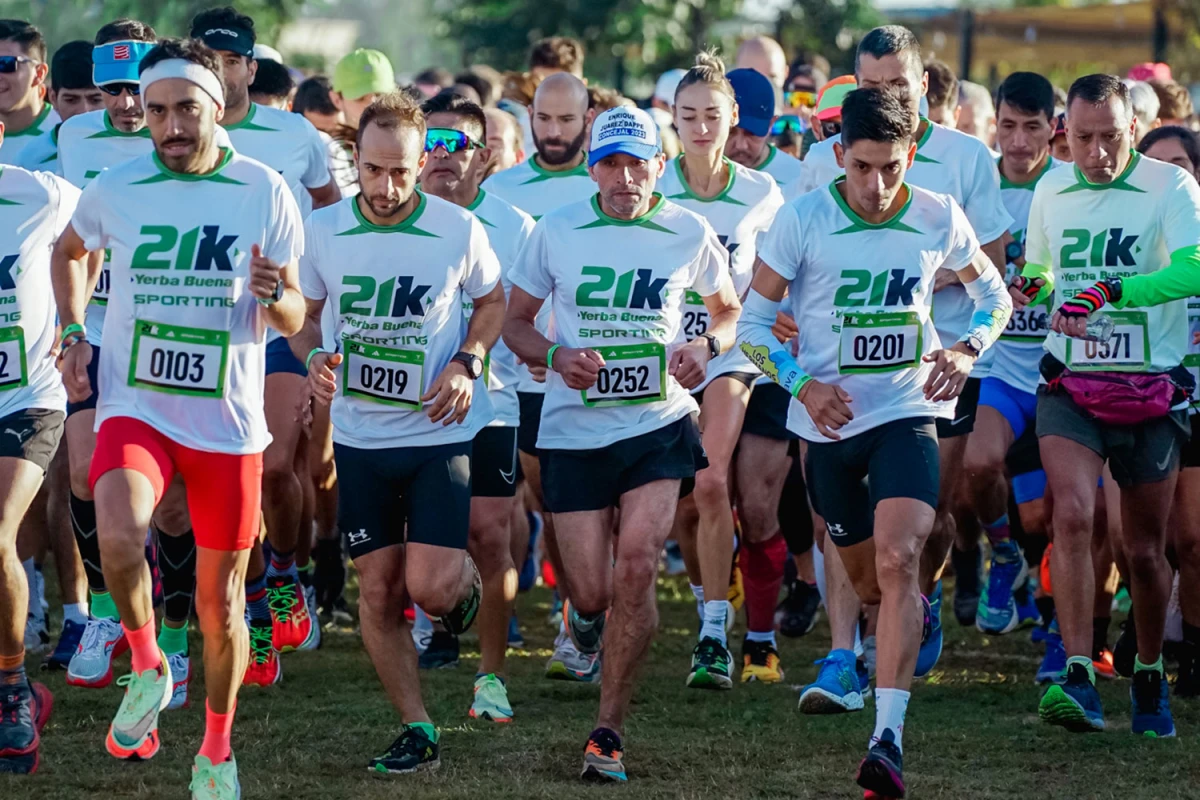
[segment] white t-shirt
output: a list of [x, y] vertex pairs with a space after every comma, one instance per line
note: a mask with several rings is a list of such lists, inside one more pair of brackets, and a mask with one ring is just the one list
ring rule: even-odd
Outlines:
[[717, 293], [728, 278], [728, 258], [716, 235], [705, 219], [660, 196], [649, 213], [633, 221], [616, 220], [603, 213], [596, 198], [554, 210], [539, 221], [510, 275], [513, 285], [538, 298], [551, 298], [555, 328], [551, 340], [569, 348], [594, 347], [607, 362], [594, 386], [584, 391], [570, 389], [559, 373], [549, 371], [538, 440], [538, 448], [582, 450], [599, 448], [660, 429], [698, 409], [694, 399], [666, 370], [670, 355], [684, 340], [681, 329], [684, 298], [689, 289], [705, 297]]
[[51, 351], [56, 342], [56, 312], [50, 273], [50, 257], [55, 242], [70, 220], [79, 198], [79, 190], [57, 177], [9, 166], [0, 168], [0, 243], [0, 418], [31, 407], [65, 411], [66, 394]]
[[[532, 232], [535, 223], [530, 216], [492, 194], [480, 189], [474, 203], [467, 208], [483, 226], [500, 265], [501, 279], [507, 298], [511, 290], [510, 272], [520, 251]], [[496, 343], [488, 354], [485, 364], [488, 388], [495, 416], [490, 425], [513, 427], [519, 426], [519, 405], [516, 392], [521, 375], [528, 371], [517, 365], [515, 356], [501, 338]], [[464, 301], [464, 311], [469, 319], [474, 304]]]
[[[1174, 251], [1200, 246], [1200, 185], [1180, 167], [1134, 154], [1124, 173], [1110, 184], [1089, 184], [1076, 167], [1051, 170], [1038, 183], [1030, 209], [1025, 256], [1028, 264], [1051, 265], [1057, 298], [1069, 298], [1103, 278], [1150, 274], [1166, 268]], [[1117, 323], [1109, 343], [1088, 342], [1052, 332], [1046, 336], [1045, 349], [1071, 369], [1125, 372], [1164, 372], [1180, 365], [1191, 349], [1187, 299], [1179, 299], [1158, 306], [1120, 310], [1107, 305], [1099, 311]]]
[[338, 390], [331, 408], [334, 442], [352, 447], [370, 449], [422, 447], [468, 441], [494, 418], [489, 395], [480, 379], [464, 423], [447, 425], [431, 422], [421, 398], [461, 348], [468, 328], [462, 309], [464, 298], [479, 298], [491, 292], [500, 278], [500, 267], [483, 226], [469, 211], [439, 198], [419, 193], [419, 205], [402, 224], [384, 227], [374, 225], [363, 216], [354, 197], [315, 211], [307, 221], [306, 251], [301, 263], [301, 284], [305, 297], [334, 306], [336, 343], [345, 360], [338, 369]]
[[280, 173], [291, 190], [304, 216], [312, 212], [312, 199], [308, 190], [322, 188], [330, 183], [331, 177], [328, 161], [328, 150], [314, 126], [302, 115], [252, 103], [247, 115], [236, 124], [222, 126], [227, 132], [235, 150], [241, 155], [258, 160]]
[[24, 149], [40, 136], [60, 123], [61, 118], [48, 102], [43, 104], [43, 109], [28, 128], [18, 132], [12, 132], [5, 129], [3, 140], [0, 144], [0, 164], [17, 165], [22, 163], [21, 157]]
[[265, 319], [248, 286], [251, 245], [259, 244], [264, 255], [279, 264], [293, 263], [305, 247], [299, 210], [282, 177], [261, 163], [224, 149], [219, 168], [204, 176], [180, 175], [167, 170], [153, 153], [107, 168], [86, 187], [71, 223], [89, 251], [110, 250], [111, 289], [99, 367], [97, 427], [108, 418], [126, 416], [146, 422], [177, 443], [199, 450], [235, 454], [261, 453], [270, 441], [263, 410], [265, 374]]
[[28, 142], [16, 160], [18, 166], [30, 171], [45, 171], [62, 177], [61, 170], [61, 165], [58, 159], [58, 124], [56, 126], [45, 131]]
[[[930, 316], [934, 273], [940, 268], [958, 271], [969, 264], [980, 246], [965, 215], [952, 198], [908, 185], [910, 196], [902, 210], [884, 224], [868, 224], [851, 209], [834, 185], [806, 194], [784, 206], [766, 238], [760, 256], [764, 263], [789, 282], [788, 299], [800, 332], [797, 362], [814, 379], [843, 387], [852, 398], [853, 419], [837, 432], [843, 440], [895, 420], [916, 417], [951, 417], [957, 403], [926, 401], [923, 387], [933, 367], [921, 357], [943, 346]], [[789, 406], [788, 428], [808, 441], [825, 442], [801, 403], [793, 401]]]
[[780, 150], [774, 145], [768, 144], [769, 153], [766, 160], [755, 168], [759, 171], [764, 172], [773, 177], [779, 187], [785, 187], [799, 178], [803, 168], [802, 161]]

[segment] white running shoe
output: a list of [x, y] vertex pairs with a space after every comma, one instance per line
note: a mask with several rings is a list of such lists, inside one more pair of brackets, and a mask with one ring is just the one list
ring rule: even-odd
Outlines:
[[167, 659], [172, 679], [172, 691], [171, 698], [166, 708], [168, 710], [174, 710], [186, 707], [188, 703], [188, 686], [190, 679], [190, 660], [188, 654], [168, 654]]
[[319, 620], [315, 586], [301, 586], [312, 623], [310, 627], [310, 633], [298, 650], [305, 651], [318, 649], [321, 644], [321, 626]]
[[105, 688], [113, 681], [112, 660], [128, 649], [128, 644], [120, 622], [104, 618], [90, 618], [88, 622], [78, 648], [72, 657], [68, 668], [66, 680], [68, 684], [90, 688]]

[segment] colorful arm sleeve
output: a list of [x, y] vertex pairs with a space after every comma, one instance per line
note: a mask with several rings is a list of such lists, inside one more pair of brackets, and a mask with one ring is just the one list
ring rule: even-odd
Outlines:
[[771, 331], [779, 304], [768, 299], [751, 288], [743, 305], [737, 328], [737, 342], [742, 351], [765, 375], [788, 391], [793, 397], [797, 396], [803, 386], [813, 378], [804, 372]]

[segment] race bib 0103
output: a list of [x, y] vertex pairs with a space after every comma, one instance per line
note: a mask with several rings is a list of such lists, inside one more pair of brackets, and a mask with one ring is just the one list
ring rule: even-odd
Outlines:
[[28, 374], [26, 352], [23, 334], [23, 330], [18, 326], [0, 328], [0, 391], [19, 389], [28, 385]]
[[1146, 371], [1150, 362], [1150, 349], [1147, 314], [1143, 311], [1106, 312], [1115, 325], [1109, 340], [1105, 342], [1066, 338], [1066, 356], [1067, 366], [1074, 371], [1112, 371], [1133, 372]]
[[420, 351], [406, 350], [367, 344], [351, 340], [344, 340], [343, 395], [415, 410], [421, 409], [424, 353]]
[[697, 293], [690, 290], [686, 292], [685, 303], [683, 307], [682, 324], [686, 339], [689, 342], [707, 332], [710, 324], [710, 318], [702, 297]]
[[601, 367], [595, 384], [581, 391], [585, 407], [598, 407], [641, 404], [665, 400], [666, 370], [666, 348], [657, 342], [648, 344], [608, 346], [597, 349], [605, 361], [605, 366]]
[[916, 367], [922, 352], [923, 326], [917, 312], [846, 313], [842, 318], [839, 351], [839, 373], [844, 374], [883, 372]]
[[229, 332], [181, 326], [136, 319], [134, 326], [134, 335], [128, 385], [136, 388], [197, 397], [220, 398], [224, 396], [226, 367], [228, 360]]

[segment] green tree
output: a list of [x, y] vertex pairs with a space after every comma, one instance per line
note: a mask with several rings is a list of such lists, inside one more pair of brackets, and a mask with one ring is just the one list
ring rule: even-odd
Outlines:
[[820, 54], [829, 60], [835, 73], [851, 73], [854, 66], [854, 50], [859, 39], [869, 30], [885, 23], [886, 19], [866, 0], [796, 0], [783, 11], [777, 26], [780, 40], [786, 51], [792, 54]]

